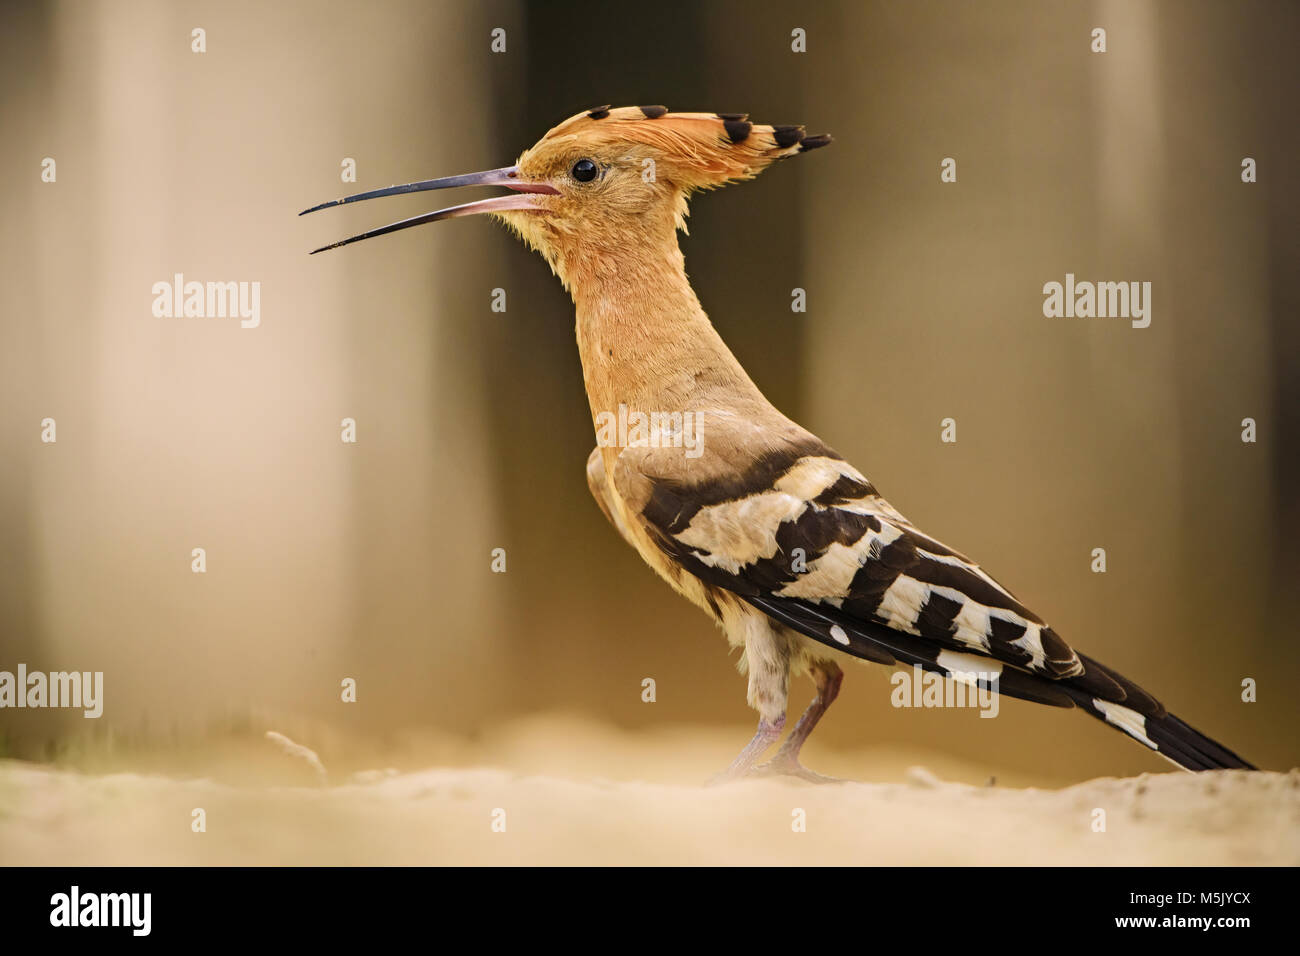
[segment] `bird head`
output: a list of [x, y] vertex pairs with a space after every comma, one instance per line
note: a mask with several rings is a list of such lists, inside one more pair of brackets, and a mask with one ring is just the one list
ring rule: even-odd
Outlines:
[[807, 136], [800, 126], [770, 126], [751, 123], [744, 114], [675, 113], [659, 106], [615, 108], [603, 107], [577, 114], [553, 128], [509, 167], [373, 190], [313, 207], [310, 212], [336, 205], [397, 194], [472, 185], [502, 185], [514, 193], [426, 213], [324, 247], [317, 252], [429, 222], [477, 214], [491, 214], [505, 222], [566, 278], [573, 261], [598, 256], [644, 239], [648, 232], [686, 228], [687, 200], [691, 193], [754, 177], [776, 160], [828, 144], [830, 136]]

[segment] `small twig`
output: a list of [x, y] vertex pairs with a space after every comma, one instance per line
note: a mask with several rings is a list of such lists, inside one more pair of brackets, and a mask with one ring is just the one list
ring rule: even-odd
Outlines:
[[323, 786], [327, 781], [327, 772], [317, 754], [312, 750], [294, 742], [287, 737], [274, 731], [267, 731], [265, 736], [277, 745], [281, 751], [287, 755], [299, 758], [307, 762], [316, 772], [319, 781]]

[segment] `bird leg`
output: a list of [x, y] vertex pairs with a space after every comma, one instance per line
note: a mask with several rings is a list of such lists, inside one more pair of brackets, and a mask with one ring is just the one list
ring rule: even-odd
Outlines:
[[738, 779], [748, 774], [765, 751], [779, 739], [785, 727], [790, 663], [790, 645], [786, 637], [765, 618], [749, 612], [736, 623], [745, 630], [742, 669], [748, 673], [748, 703], [758, 712], [760, 717], [755, 735], [724, 772], [714, 777], [710, 782], [717, 783]]
[[821, 718], [838, 695], [843, 678], [843, 672], [835, 662], [828, 660], [811, 664], [809, 670], [818, 693], [802, 715], [789, 736], [771, 760], [752, 769], [755, 774], [778, 774], [793, 775], [812, 782], [841, 782], [836, 779], [813, 772], [804, 767], [798, 759], [801, 748]]
[[724, 772], [716, 776], [712, 782], [723, 782], [743, 777], [753, 769], [755, 763], [762, 755], [782, 734], [785, 723], [785, 714], [780, 714], [774, 720], [760, 719], [755, 735]]

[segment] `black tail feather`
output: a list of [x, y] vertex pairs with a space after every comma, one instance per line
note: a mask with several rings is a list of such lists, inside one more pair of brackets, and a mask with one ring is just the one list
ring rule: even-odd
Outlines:
[[1091, 694], [1084, 680], [1068, 679], [1062, 683], [1079, 706], [1089, 714], [1156, 751], [1178, 765], [1189, 770], [1238, 769], [1256, 770], [1253, 765], [1167, 711], [1161, 703], [1143, 688], [1102, 664], [1080, 654], [1087, 673], [1102, 673], [1123, 691], [1119, 699], [1109, 698], [1103, 699]]
[[1200, 760], [1203, 766], [1191, 767], [1187, 769], [1234, 769], [1257, 770], [1255, 766], [1210, 738], [1196, 730], [1171, 713], [1162, 719], [1148, 720], [1148, 737], [1157, 743], [1159, 750], [1163, 753], [1166, 747], [1177, 747], [1191, 752], [1194, 758]]
[[[1052, 679], [1005, 665], [996, 685], [1000, 694], [1059, 707], [1076, 706], [1095, 718], [1124, 733], [1187, 770], [1241, 769], [1254, 770], [1258, 768], [1170, 713], [1146, 690], [1104, 665], [1080, 654], [1085, 672], [1070, 678]], [[784, 624], [828, 646], [861, 659], [889, 665], [915, 665], [952, 677], [948, 669], [938, 663], [940, 648], [933, 643], [874, 621], [864, 621], [829, 605], [817, 605], [798, 599], [743, 595], [744, 599]]]

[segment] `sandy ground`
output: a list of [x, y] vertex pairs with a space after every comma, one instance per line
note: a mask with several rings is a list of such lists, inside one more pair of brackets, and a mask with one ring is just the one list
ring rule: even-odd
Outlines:
[[[883, 782], [813, 785], [781, 777], [702, 787], [711, 769], [681, 754], [724, 752], [732, 737], [723, 731], [628, 734], [553, 720], [496, 743], [497, 764], [354, 772], [321, 784], [305, 761], [287, 755], [265, 740], [256, 773], [231, 774], [232, 753], [210, 755], [212, 775], [197, 777], [161, 773], [87, 772], [14, 761], [0, 762], [0, 862], [11, 865], [264, 864], [708, 864], [909, 865], [913, 864], [1292, 865], [1300, 864], [1300, 773], [1161, 773], [1126, 779], [1103, 778], [1056, 790], [954, 782], [970, 772], [954, 765], [907, 766], [903, 756], [882, 751], [839, 756], [827, 770], [840, 773], [849, 764]], [[191, 830], [194, 808], [205, 811], [206, 833]]]

